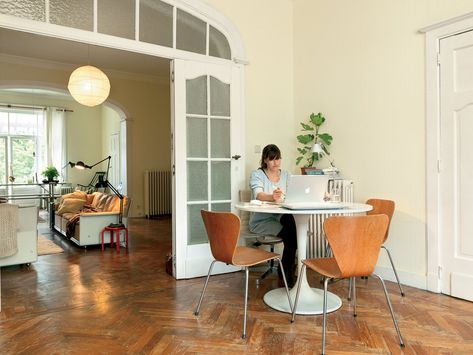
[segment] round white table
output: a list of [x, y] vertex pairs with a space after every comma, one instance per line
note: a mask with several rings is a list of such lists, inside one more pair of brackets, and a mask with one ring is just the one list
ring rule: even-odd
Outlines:
[[[309, 219], [310, 216], [319, 214], [330, 215], [339, 215], [363, 213], [371, 210], [372, 206], [367, 204], [349, 203], [344, 203], [344, 208], [328, 209], [294, 210], [286, 209], [273, 204], [254, 205], [249, 203], [235, 205], [236, 209], [252, 212], [263, 213], [292, 214], [294, 217], [297, 231], [298, 269], [298, 278], [301, 278], [301, 288], [296, 312], [297, 314], [314, 315], [323, 313], [323, 290], [318, 288], [311, 288], [308, 283], [306, 275], [301, 275], [301, 261], [306, 258], [307, 238]], [[278, 288], [267, 292], [264, 296], [264, 302], [271, 308], [287, 313], [291, 313], [290, 305], [284, 288]], [[335, 294], [328, 292], [327, 297], [327, 312], [332, 312], [341, 307], [342, 303], [341, 299]], [[297, 289], [297, 281], [295, 285], [290, 291], [290, 296], [294, 304]]]

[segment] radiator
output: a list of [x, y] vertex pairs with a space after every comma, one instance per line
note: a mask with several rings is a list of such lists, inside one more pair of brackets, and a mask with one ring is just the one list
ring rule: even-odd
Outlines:
[[[328, 256], [330, 253], [323, 230], [323, 226], [324, 220], [329, 216], [326, 214], [320, 214], [318, 215], [310, 215], [309, 221], [307, 251], [307, 258], [312, 258]], [[340, 197], [342, 202], [353, 202], [353, 180], [334, 179], [329, 181], [329, 192], [333, 188], [337, 188], [340, 192]]]
[[71, 193], [74, 191], [74, 188], [70, 186], [62, 186], [60, 189], [60, 194], [62, 195], [66, 194]]
[[168, 215], [172, 213], [171, 175], [171, 171], [145, 171], [144, 182], [144, 209], [145, 217], [149, 218], [152, 216]]

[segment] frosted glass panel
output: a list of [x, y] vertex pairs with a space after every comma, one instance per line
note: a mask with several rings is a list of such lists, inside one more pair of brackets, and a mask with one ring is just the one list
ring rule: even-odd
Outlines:
[[210, 77], [210, 99], [211, 115], [218, 116], [230, 116], [230, 85], [222, 82], [214, 77]]
[[179, 49], [202, 54], [206, 54], [206, 23], [203, 21], [185, 12], [178, 9], [177, 11], [176, 46]]
[[211, 204], [211, 209], [212, 211], [227, 212], [231, 212], [231, 204], [229, 203], [215, 203]]
[[207, 142], [207, 119], [203, 118], [199, 118], [187, 117], [187, 157], [193, 157], [206, 158], [208, 157]]
[[[0, 184], [4, 184], [7, 183], [7, 176], [6, 163], [5, 165], [6, 159], [6, 138], [0, 138]], [[0, 194], [7, 194], [6, 189], [2, 187], [1, 189], [0, 187]]]
[[231, 189], [230, 162], [211, 162], [211, 200], [231, 200]]
[[2, 0], [0, 3], [0, 13], [24, 18], [39, 21], [46, 21], [45, 10], [45, 0], [25, 0], [21, 1], [15, 0]]
[[229, 44], [225, 36], [219, 31], [213, 27], [209, 25], [209, 55], [212, 56], [228, 59], [231, 59], [231, 52]]
[[207, 162], [198, 162], [189, 161], [187, 164], [187, 201], [206, 201], [208, 198], [208, 179]]
[[201, 209], [206, 209], [208, 208], [207, 204], [200, 204], [196, 205], [188, 205], [188, 245], [194, 245], [199, 244], [208, 243], [208, 237], [206, 233], [205, 227], [201, 215]]
[[186, 82], [186, 114], [196, 114], [207, 115], [207, 76], [202, 76], [197, 78], [188, 80]]
[[140, 27], [139, 40], [144, 42], [156, 44], [165, 46], [172, 47], [173, 33], [173, 7], [161, 1], [151, 0], [140, 0]]
[[50, 18], [50, 23], [86, 30], [93, 31], [93, 0], [77, 0], [73, 1], [55, 0], [49, 0]]
[[230, 158], [230, 120], [226, 119], [211, 119], [211, 158]]
[[98, 3], [97, 13], [98, 19], [98, 32], [129, 39], [135, 39], [135, 0], [99, 0]]

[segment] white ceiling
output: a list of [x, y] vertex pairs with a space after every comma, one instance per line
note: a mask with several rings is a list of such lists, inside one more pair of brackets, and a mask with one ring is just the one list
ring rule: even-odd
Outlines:
[[104, 71], [110, 70], [155, 77], [169, 77], [169, 60], [162, 58], [136, 53], [92, 45], [50, 37], [42, 36], [29, 33], [0, 28], [0, 54], [51, 61], [51, 62], [68, 64], [75, 67], [87, 64], [93, 65], [98, 67]]

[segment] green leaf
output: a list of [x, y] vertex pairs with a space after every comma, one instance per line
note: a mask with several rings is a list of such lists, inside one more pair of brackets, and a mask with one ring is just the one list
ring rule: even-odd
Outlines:
[[311, 114], [310, 119], [311, 122], [316, 126], [321, 126], [325, 121], [325, 117], [321, 114], [323, 113], [318, 113], [317, 115]]
[[303, 130], [308, 131], [313, 131], [314, 129], [313, 127], [307, 124], [300, 122], [302, 123], [300, 123], [303, 128]]
[[305, 145], [313, 141], [315, 137], [311, 134], [306, 134], [308, 135], [298, 135], [297, 138], [298, 142]]
[[333, 138], [330, 134], [326, 133], [323, 133], [318, 135], [318, 139], [322, 140], [325, 145], [330, 145], [333, 139]]
[[300, 162], [303, 158], [303, 156], [301, 156], [297, 158], [296, 161], [296, 165], [299, 165]]

